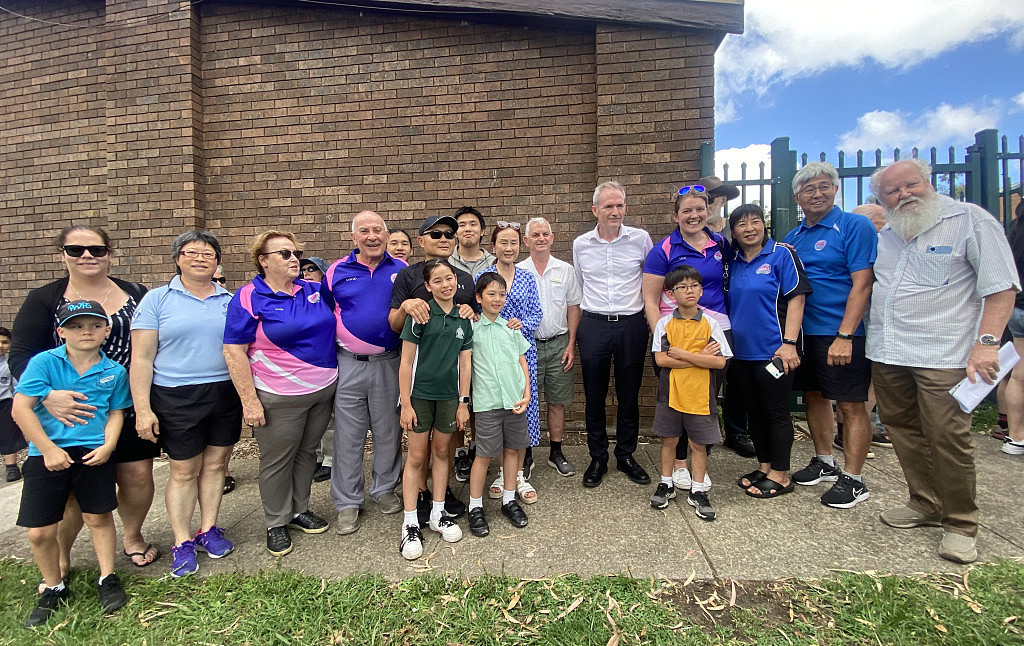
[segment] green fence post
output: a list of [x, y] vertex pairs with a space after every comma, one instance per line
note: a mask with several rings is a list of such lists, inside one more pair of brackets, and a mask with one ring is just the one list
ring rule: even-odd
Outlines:
[[997, 155], [998, 151], [998, 131], [994, 129], [987, 129], [976, 133], [975, 138], [974, 152], [979, 155], [979, 204], [999, 220], [999, 175]]
[[790, 150], [790, 141], [788, 137], [778, 137], [772, 141], [770, 149], [771, 163], [771, 185], [772, 191], [771, 206], [773, 237], [778, 240], [783, 239], [787, 233], [797, 226], [797, 207], [791, 189], [793, 178], [796, 172], [797, 158], [796, 151]]
[[699, 177], [706, 177], [715, 175], [714, 158], [714, 146], [712, 142], [708, 141], [703, 141], [700, 147], [700, 173]]

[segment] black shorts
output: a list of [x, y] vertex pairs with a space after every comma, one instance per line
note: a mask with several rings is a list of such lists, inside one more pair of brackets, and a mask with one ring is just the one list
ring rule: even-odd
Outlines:
[[801, 363], [795, 373], [793, 389], [806, 392], [820, 391], [824, 398], [838, 401], [859, 402], [866, 401], [871, 378], [871, 366], [865, 355], [865, 337], [859, 336], [853, 339], [852, 358], [850, 364], [842, 366], [828, 366], [827, 361], [828, 349], [837, 337], [808, 335], [803, 337], [804, 349]]
[[142, 460], [153, 459], [159, 456], [161, 450], [158, 445], [140, 438], [135, 428], [135, 413], [134, 408], [124, 409], [124, 422], [115, 451], [111, 458], [112, 463], [128, 463]]
[[57, 471], [47, 470], [42, 456], [29, 456], [22, 467], [24, 481], [17, 525], [24, 527], [47, 527], [60, 521], [70, 494], [74, 493], [82, 512], [96, 515], [108, 513], [117, 508], [116, 485], [116, 465], [111, 459], [99, 466], [87, 466], [81, 463], [81, 457], [93, 450], [83, 447], [64, 448], [74, 462], [68, 469]]
[[11, 414], [13, 399], [0, 400], [0, 454], [5, 455], [14, 454], [27, 447], [27, 443], [21, 431], [14, 421]]
[[237, 392], [230, 380], [209, 383], [174, 387], [152, 386], [150, 397], [151, 406], [159, 422], [159, 445], [172, 460], [188, 460], [201, 454], [207, 446], [230, 447], [237, 443], [241, 435], [242, 407]]

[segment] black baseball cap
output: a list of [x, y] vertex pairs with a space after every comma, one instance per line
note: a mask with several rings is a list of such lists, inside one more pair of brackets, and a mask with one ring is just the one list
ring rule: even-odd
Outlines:
[[445, 224], [451, 227], [452, 231], [454, 232], [458, 230], [458, 223], [455, 217], [443, 215], [441, 216], [430, 216], [424, 220], [419, 229], [419, 235], [421, 236], [428, 230], [438, 224]]
[[101, 304], [95, 301], [87, 300], [76, 300], [64, 304], [58, 309], [57, 313], [58, 327], [62, 327], [74, 318], [82, 316], [91, 316], [102, 318], [109, 326], [109, 319]]

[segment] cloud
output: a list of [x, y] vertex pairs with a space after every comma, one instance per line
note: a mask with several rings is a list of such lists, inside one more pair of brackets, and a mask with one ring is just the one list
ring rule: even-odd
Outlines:
[[897, 147], [907, 151], [912, 147], [941, 147], [973, 140], [974, 133], [982, 129], [996, 127], [1003, 111], [999, 102], [979, 107], [970, 105], [954, 106], [944, 103], [915, 117], [904, 112], [879, 110], [866, 113], [858, 118], [855, 129], [840, 134], [837, 149], [852, 153], [859, 150], [872, 151], [878, 147], [885, 151]]
[[967, 4], [959, 0], [844, 0], [814, 4], [801, 0], [746, 0], [746, 33], [728, 36], [716, 55], [716, 93], [723, 106], [739, 93], [752, 92], [760, 96], [770, 93], [773, 87], [800, 78], [816, 75], [839, 66], [854, 67], [869, 60], [889, 68], [908, 69], [920, 61], [931, 58], [966, 43], [990, 39], [998, 35], [1007, 35], [1016, 47], [1024, 47], [1024, 3], [1019, 0], [974, 0]]
[[[1024, 110], [1024, 92], [1022, 92], [1011, 99], [1015, 102], [1018, 109]], [[732, 102], [729, 103], [734, 115], [736, 109], [732, 106]]]
[[759, 162], [765, 162], [765, 175], [769, 177], [771, 172], [770, 155], [770, 144], [753, 144], [742, 148], [730, 148], [716, 151], [715, 158], [715, 169], [718, 177], [725, 178], [726, 174], [724, 166], [728, 164], [728, 178], [732, 180], [740, 179], [741, 173], [741, 166], [743, 162], [747, 164], [746, 174], [748, 178], [755, 178], [759, 176]]

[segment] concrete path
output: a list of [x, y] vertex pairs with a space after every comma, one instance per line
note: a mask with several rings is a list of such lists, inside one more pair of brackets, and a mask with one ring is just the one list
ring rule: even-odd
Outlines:
[[[613, 468], [598, 489], [584, 489], [580, 477], [588, 462], [586, 447], [566, 447], [565, 452], [579, 472], [572, 478], [561, 478], [540, 459], [532, 480], [539, 493], [539, 502], [525, 507], [531, 522], [524, 530], [514, 530], [500, 514], [499, 503], [485, 498], [485, 507], [492, 529], [491, 537], [479, 540], [470, 534], [464, 517], [459, 521], [466, 535], [460, 543], [445, 544], [438, 535], [425, 530], [425, 557], [411, 563], [402, 559], [397, 549], [401, 515], [384, 516], [371, 500], [361, 515], [361, 527], [354, 535], [340, 536], [333, 531], [312, 537], [293, 531], [294, 552], [278, 560], [266, 552], [264, 522], [256, 482], [257, 459], [233, 460], [231, 470], [239, 483], [236, 491], [225, 497], [220, 522], [236, 545], [235, 553], [217, 562], [200, 555], [200, 573], [251, 571], [281, 567], [331, 579], [369, 571], [394, 580], [426, 572], [464, 576], [492, 573], [527, 579], [575, 572], [583, 576], [606, 574], [708, 580], [762, 580], [789, 577], [820, 577], [835, 569], [902, 573], [952, 571], [964, 569], [936, 556], [941, 529], [895, 530], [878, 521], [879, 512], [905, 502], [906, 488], [893, 450], [874, 448], [877, 458], [866, 462], [865, 478], [872, 496], [851, 511], [823, 507], [818, 500], [829, 484], [806, 487], [771, 501], [748, 498], [734, 481], [756, 465], [726, 450], [717, 448], [711, 457], [712, 498], [719, 518], [710, 523], [699, 520], [681, 495], [665, 511], [652, 510], [647, 502], [655, 486], [636, 486]], [[997, 441], [976, 435], [979, 501], [983, 517], [978, 549], [983, 560], [998, 557], [1024, 557], [1024, 520], [1010, 476], [1020, 472], [1023, 458], [1001, 454]], [[171, 535], [161, 494], [169, 470], [160, 462], [155, 470], [158, 496], [146, 523], [145, 536], [166, 555], [150, 568], [136, 569], [119, 553], [118, 569], [161, 576], [169, 572]], [[0, 555], [32, 558], [22, 529], [13, 527], [20, 495], [20, 482], [0, 487]], [[333, 521], [334, 513], [327, 483], [314, 483], [312, 509]], [[75, 567], [87, 567], [96, 561], [85, 531], [72, 553]], [[813, 452], [810, 441], [799, 435], [793, 449], [793, 470], [805, 466]], [[656, 473], [659, 445], [645, 443], [636, 454], [650, 473]], [[455, 492], [468, 501], [468, 484], [456, 483]], [[537, 452], [546, 459], [546, 447]]]

